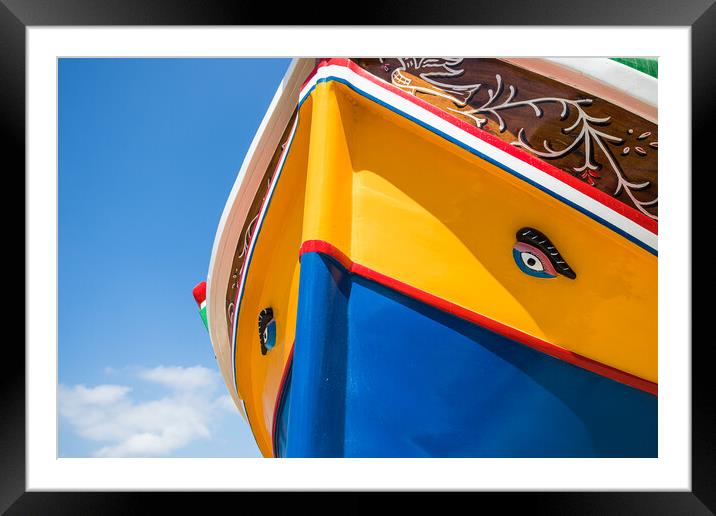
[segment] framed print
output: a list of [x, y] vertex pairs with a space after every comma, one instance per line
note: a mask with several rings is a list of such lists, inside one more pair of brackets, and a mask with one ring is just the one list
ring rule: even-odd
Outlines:
[[135, 511], [140, 499], [116, 491], [253, 491], [529, 491], [518, 498], [538, 512], [709, 514], [714, 510], [713, 385], [703, 344], [691, 338], [691, 171], [705, 151], [714, 79], [711, 52], [716, 9], [705, 2], [688, 3], [677, 11], [653, 2], [602, 5], [580, 2], [558, 11], [534, 4], [446, 9], [416, 3], [408, 12], [357, 13], [350, 25], [277, 25], [289, 12], [276, 13], [271, 26], [252, 26], [238, 7], [124, 3], [120, 6], [2, 1], [3, 115], [8, 152], [25, 172], [25, 350], [11, 349], [3, 385], [1, 506], [12, 514]]

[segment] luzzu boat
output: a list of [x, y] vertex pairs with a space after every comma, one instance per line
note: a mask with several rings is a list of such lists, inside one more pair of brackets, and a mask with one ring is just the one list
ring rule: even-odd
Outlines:
[[259, 129], [228, 200], [215, 239], [207, 283], [195, 289], [226, 386], [249, 424], [264, 457], [652, 457], [657, 455], [657, 124], [655, 63], [649, 60], [397, 58], [294, 60]]

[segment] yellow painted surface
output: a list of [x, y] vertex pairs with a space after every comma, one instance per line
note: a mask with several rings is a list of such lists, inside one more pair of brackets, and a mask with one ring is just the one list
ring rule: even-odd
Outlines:
[[[256, 245], [239, 320], [237, 368], [239, 388], [263, 454], [271, 455], [270, 433], [278, 387], [295, 329], [298, 277], [298, 250], [301, 242], [314, 239], [327, 241], [364, 266], [549, 342], [650, 381], [657, 382], [657, 258], [611, 230], [548, 195], [406, 119], [362, 97], [340, 83], [320, 83], [301, 108], [299, 127], [285, 168]], [[547, 235], [577, 274], [577, 280], [532, 278], [518, 269], [511, 255], [517, 229], [530, 225]], [[257, 332], [257, 313], [267, 305], [274, 308], [280, 336], [276, 349], [262, 357]]]
[[[307, 208], [303, 239], [325, 240], [335, 245], [357, 263], [554, 344], [651, 381], [657, 382], [657, 258], [604, 226], [550, 196], [408, 120], [360, 96], [340, 83], [319, 84], [313, 94], [315, 118], [320, 113], [322, 127], [331, 132], [332, 151], [324, 153], [325, 161], [309, 169]], [[517, 229], [531, 225], [547, 235], [577, 273], [577, 280], [535, 278], [520, 272], [511, 255]], [[312, 208], [327, 204], [342, 210], [339, 218]], [[351, 223], [345, 223], [343, 212], [349, 205], [352, 211]], [[331, 174], [330, 184], [324, 177]]]

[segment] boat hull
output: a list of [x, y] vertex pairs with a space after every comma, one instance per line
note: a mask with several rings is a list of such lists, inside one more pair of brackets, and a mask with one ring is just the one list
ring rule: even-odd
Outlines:
[[292, 457], [652, 457], [657, 455], [657, 397], [552, 357], [347, 270], [338, 260], [324, 253], [310, 252], [302, 254], [298, 323], [290, 376], [283, 389], [288, 401], [282, 405], [276, 429], [278, 455]]
[[[613, 457], [648, 457], [657, 455], [657, 227], [654, 219], [529, 152], [459, 118], [365, 71], [350, 60], [323, 61], [295, 94], [299, 100], [285, 127], [278, 127], [273, 145], [262, 150], [267, 167], [256, 171], [257, 191], [234, 201], [248, 205], [242, 230], [217, 247], [228, 250], [217, 263], [232, 272], [208, 311], [211, 335], [228, 335], [221, 347], [224, 378], [243, 409], [264, 456]], [[572, 124], [581, 117], [574, 110], [564, 124]], [[271, 324], [271, 346], [263, 341]], [[532, 271], [538, 257], [545, 269]]]

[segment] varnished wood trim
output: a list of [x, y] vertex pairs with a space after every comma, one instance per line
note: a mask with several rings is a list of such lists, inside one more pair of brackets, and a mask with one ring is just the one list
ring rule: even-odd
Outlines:
[[658, 108], [653, 106], [626, 93], [610, 85], [577, 71], [542, 58], [501, 58], [501, 60], [569, 85], [573, 87], [601, 98], [633, 113], [653, 123], [658, 124]]

